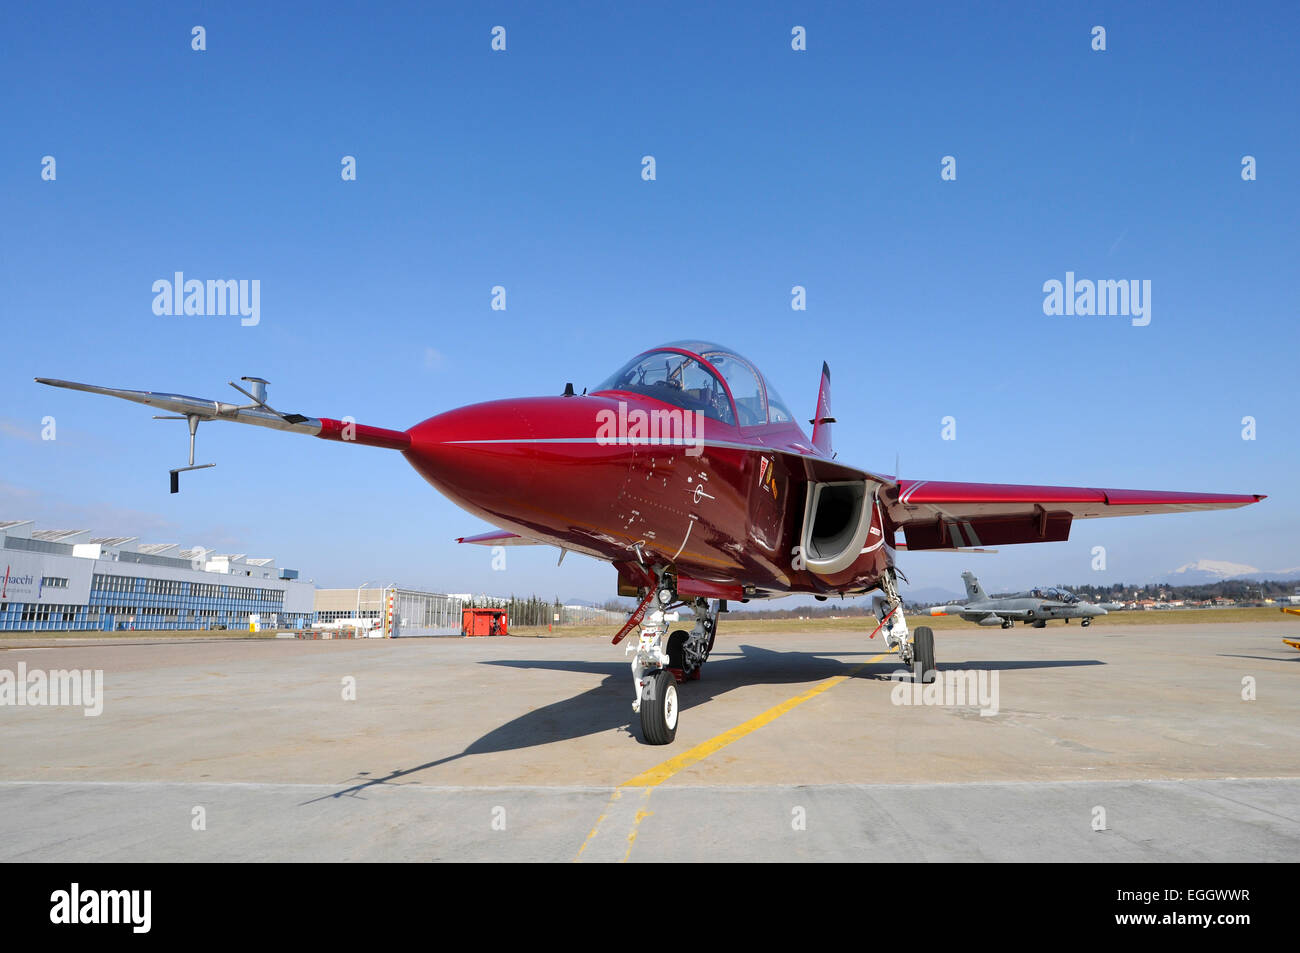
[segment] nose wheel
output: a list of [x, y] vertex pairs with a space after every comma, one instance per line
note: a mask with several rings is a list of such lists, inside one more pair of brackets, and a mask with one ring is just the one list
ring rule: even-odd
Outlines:
[[640, 713], [642, 736], [647, 743], [655, 745], [670, 744], [675, 738], [679, 712], [676, 679], [670, 671], [662, 669], [647, 677], [642, 690]]
[[701, 598], [694, 601], [692, 607], [696, 615], [695, 625], [689, 631], [680, 629], [669, 634], [670, 623], [677, 621], [677, 613], [658, 610], [650, 614], [641, 625], [640, 636], [636, 644], [627, 646], [627, 653], [633, 655], [631, 666], [636, 693], [632, 708], [639, 714], [642, 739], [649, 745], [670, 744], [675, 738], [679, 715], [678, 684], [700, 678], [700, 670], [712, 647], [716, 631], [718, 612], [725, 610], [725, 602], [718, 600], [712, 604]]

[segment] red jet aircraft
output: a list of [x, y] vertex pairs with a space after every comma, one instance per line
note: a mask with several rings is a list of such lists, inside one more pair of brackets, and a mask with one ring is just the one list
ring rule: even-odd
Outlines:
[[[824, 364], [810, 438], [755, 365], [734, 351], [711, 343], [687, 340], [651, 349], [636, 356], [590, 393], [505, 400], [475, 404], [434, 416], [404, 431], [278, 412], [266, 403], [266, 380], [243, 377], [252, 390], [230, 383], [252, 402], [238, 405], [178, 395], [117, 389], [39, 378], [40, 383], [113, 396], [160, 408], [190, 424], [189, 465], [171, 471], [172, 493], [181, 472], [213, 465], [194, 465], [194, 434], [201, 421], [228, 420], [399, 451], [428, 482], [461, 507], [502, 529], [459, 541], [487, 545], [551, 545], [611, 562], [618, 573], [618, 592], [640, 601], [613, 643], [640, 626], [632, 667], [643, 738], [654, 745], [672, 742], [678, 722], [677, 683], [699, 677], [727, 602], [802, 593], [822, 598], [881, 592], [872, 601], [885, 643], [926, 681], [934, 678], [934, 639], [928, 626], [908, 631], [897, 586], [896, 553], [898, 549], [963, 551], [986, 546], [1067, 540], [1075, 519], [1241, 507], [1264, 496], [903, 480], [839, 463], [831, 450], [830, 371]], [[670, 630], [682, 605], [695, 615], [693, 628]]]

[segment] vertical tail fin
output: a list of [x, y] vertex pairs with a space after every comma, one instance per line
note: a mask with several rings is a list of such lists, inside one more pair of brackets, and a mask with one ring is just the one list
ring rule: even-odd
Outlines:
[[832, 446], [831, 425], [836, 422], [831, 412], [830, 387], [830, 373], [828, 365], [824, 361], [822, 372], [815, 416], [810, 422], [813, 428], [811, 438], [813, 446], [819, 451], [829, 456], [833, 455]]
[[983, 601], [987, 599], [987, 595], [982, 588], [976, 576], [968, 570], [961, 574], [965, 584], [967, 596], [969, 602]]

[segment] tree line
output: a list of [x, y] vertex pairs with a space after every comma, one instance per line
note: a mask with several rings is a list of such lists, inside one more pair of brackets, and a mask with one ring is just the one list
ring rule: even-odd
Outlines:
[[563, 608], [558, 596], [550, 603], [534, 595], [522, 599], [512, 594], [508, 600], [488, 597], [484, 598], [473, 598], [466, 604], [466, 608], [505, 608], [510, 626], [530, 626], [552, 624], [555, 615], [563, 616]]

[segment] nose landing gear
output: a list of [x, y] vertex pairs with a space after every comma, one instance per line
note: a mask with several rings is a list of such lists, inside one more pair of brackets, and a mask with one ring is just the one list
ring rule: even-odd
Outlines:
[[632, 708], [640, 715], [642, 738], [649, 744], [659, 745], [671, 743], [675, 737], [679, 712], [677, 686], [682, 682], [699, 679], [702, 667], [713, 647], [719, 611], [725, 611], [725, 601], [696, 598], [691, 605], [697, 619], [691, 630], [678, 629], [669, 634], [670, 623], [678, 620], [678, 614], [660, 609], [650, 614], [642, 624], [638, 643], [628, 646], [626, 652], [633, 655], [631, 666], [636, 694]]

